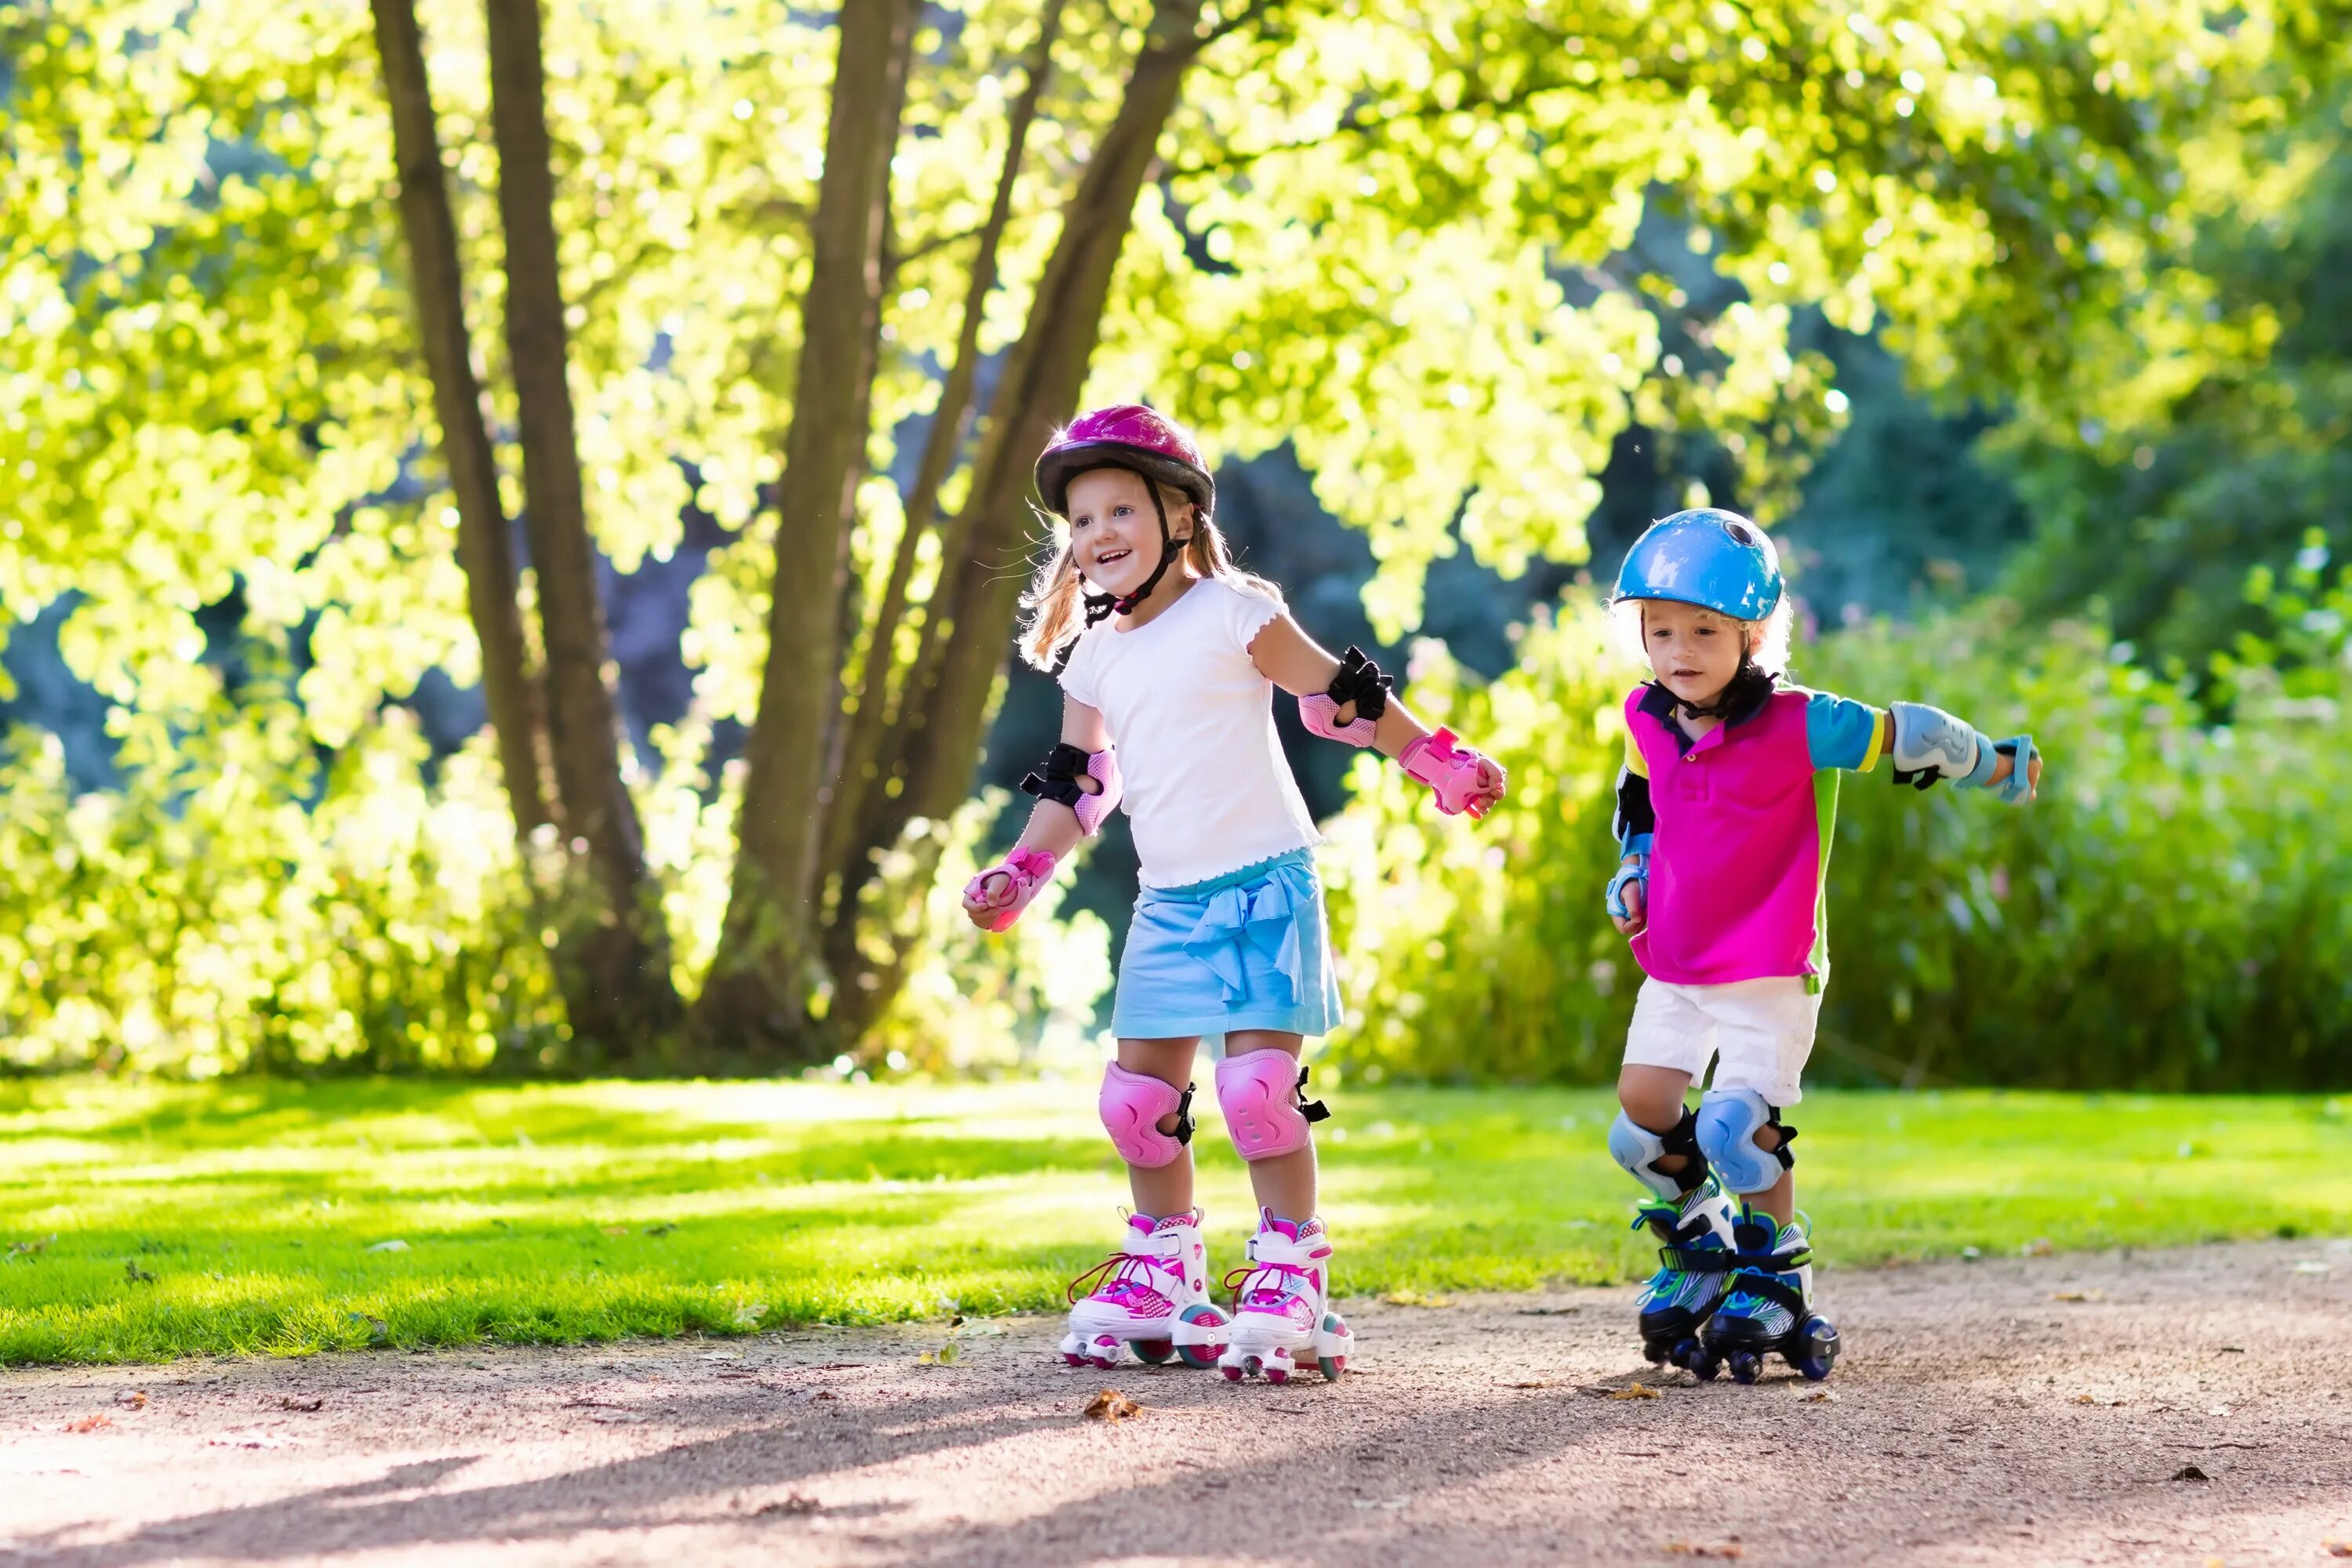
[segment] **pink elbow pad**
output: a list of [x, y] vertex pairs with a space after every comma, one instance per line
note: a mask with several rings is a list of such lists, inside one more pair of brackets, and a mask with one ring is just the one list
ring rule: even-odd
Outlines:
[[[994, 933], [1010, 929], [1051, 876], [1057, 860], [1053, 855], [1044, 850], [1015, 848], [998, 865], [978, 874], [967, 884], [966, 900], [979, 903], [997, 903], [999, 914], [984, 928]], [[992, 878], [1004, 877], [1012, 890], [1010, 900], [1000, 902], [989, 887]]]
[[1432, 788], [1442, 813], [1454, 816], [1466, 810], [1475, 817], [1482, 817], [1491, 802], [1480, 786], [1480, 764], [1487, 761], [1473, 750], [1457, 746], [1452, 731], [1442, 728], [1408, 744], [1398, 759], [1404, 773]]
[[[1053, 748], [1042, 768], [1024, 776], [1019, 784], [1024, 793], [1066, 805], [1076, 816], [1083, 836], [1095, 836], [1105, 817], [1118, 805], [1124, 791], [1115, 752], [1111, 748], [1091, 753], [1062, 742]], [[1091, 778], [1098, 787], [1090, 793], [1076, 782], [1081, 775]]]
[[1335, 716], [1339, 704], [1327, 694], [1316, 693], [1298, 698], [1298, 706], [1302, 724], [1311, 734], [1361, 748], [1373, 745], [1377, 721], [1360, 715], [1343, 726], [1336, 722]]

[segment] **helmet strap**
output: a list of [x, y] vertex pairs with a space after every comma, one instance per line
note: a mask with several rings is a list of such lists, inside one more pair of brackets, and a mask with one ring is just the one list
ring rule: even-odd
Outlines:
[[1754, 689], [1759, 684], [1769, 686], [1772, 679], [1754, 663], [1751, 651], [1744, 647], [1738, 668], [1714, 700], [1704, 704], [1679, 702], [1681, 711], [1685, 717], [1696, 720], [1727, 720], [1750, 700]]

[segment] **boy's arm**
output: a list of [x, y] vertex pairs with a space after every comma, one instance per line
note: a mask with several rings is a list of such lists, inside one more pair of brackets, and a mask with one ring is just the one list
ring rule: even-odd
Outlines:
[[1884, 710], [1828, 693], [1814, 693], [1809, 700], [1807, 714], [1808, 741], [1814, 767], [1870, 772], [1883, 755], [1890, 760], [1895, 783], [1927, 789], [1944, 778], [1964, 785], [1991, 789], [2011, 805], [2032, 799], [2038, 786], [2042, 763], [2029, 734], [1996, 743], [1954, 716], [1925, 704], [1899, 702]]
[[1612, 829], [1621, 846], [1621, 864], [1606, 888], [1607, 909], [1621, 932], [1633, 936], [1646, 923], [1646, 889], [1649, 860], [1656, 823], [1644, 762], [1633, 736], [1627, 734], [1625, 758], [1618, 777]]

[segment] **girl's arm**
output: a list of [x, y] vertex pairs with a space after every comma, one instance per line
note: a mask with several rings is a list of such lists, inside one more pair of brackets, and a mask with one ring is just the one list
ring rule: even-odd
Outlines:
[[[1058, 748], [1043, 781], [1035, 773], [1024, 780], [1024, 787], [1039, 797], [1021, 837], [1003, 861], [974, 877], [963, 891], [962, 904], [968, 918], [983, 929], [999, 932], [1010, 927], [1066, 857], [1118, 801], [1118, 779], [1106, 728], [1099, 710], [1066, 695], [1062, 744], [1096, 764], [1092, 772], [1073, 767], [1066, 774], [1055, 765], [1065, 754]], [[1082, 822], [1079, 809], [1049, 793], [1053, 785], [1066, 781], [1089, 800], [1088, 822]]]
[[[1457, 747], [1450, 731], [1425, 726], [1399, 698], [1382, 691], [1381, 709], [1369, 736], [1347, 734], [1361, 717], [1353, 697], [1342, 698], [1317, 731], [1368, 744], [1401, 763], [1410, 775], [1432, 785], [1448, 814], [1467, 808], [1476, 817], [1501, 799], [1507, 777], [1500, 765], [1469, 749]], [[1315, 700], [1342, 695], [1332, 688], [1343, 663], [1318, 644], [1285, 612], [1266, 623], [1248, 649], [1255, 664], [1274, 683], [1301, 700], [1302, 709]], [[1350, 668], [1362, 663], [1361, 657], [1351, 650]]]

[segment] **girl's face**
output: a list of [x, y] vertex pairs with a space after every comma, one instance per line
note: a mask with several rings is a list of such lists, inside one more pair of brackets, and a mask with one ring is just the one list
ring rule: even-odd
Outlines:
[[[1160, 558], [1160, 523], [1145, 478], [1126, 468], [1106, 468], [1082, 472], [1068, 484], [1067, 499], [1071, 544], [1078, 569], [1097, 589], [1118, 595], [1138, 588], [1158, 565]], [[1163, 493], [1171, 538], [1180, 542], [1191, 534], [1193, 503], [1188, 499], [1171, 499]]]
[[1715, 700], [1739, 669], [1747, 632], [1743, 623], [1680, 602], [1658, 600], [1642, 604], [1643, 644], [1650, 666], [1658, 680], [1680, 701], [1703, 706]]

